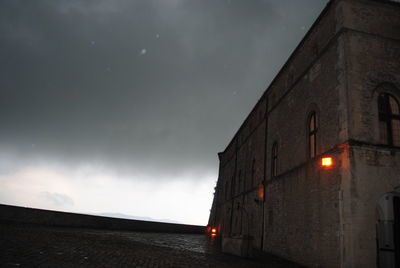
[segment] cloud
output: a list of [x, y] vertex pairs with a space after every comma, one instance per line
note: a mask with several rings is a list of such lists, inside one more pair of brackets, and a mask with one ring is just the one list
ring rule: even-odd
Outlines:
[[44, 201], [47, 202], [56, 207], [60, 209], [62, 209], [63, 207], [67, 207], [75, 205], [74, 204], [73, 200], [68, 195], [57, 193], [52, 193], [45, 191], [44, 192], [40, 192], [40, 197], [46, 200]]
[[[183, 182], [192, 183], [211, 173], [216, 180], [218, 164], [217, 152], [223, 150], [257, 100], [304, 34], [299, 24], [307, 29], [327, 1], [313, 0], [302, 2], [282, 2], [262, 0], [247, 1], [239, 0], [213, 1], [178, 0], [170, 1], [159, 0], [139, 1], [117, 0], [84, 1], [80, 0], [62, 1], [39, 0], [34, 2], [10, 0], [0, 2], [0, 123], [0, 176], [27, 172], [32, 167], [38, 166], [61, 170], [66, 182], [72, 180], [74, 172], [88, 166], [96, 170], [106, 170], [114, 177], [106, 182], [125, 180], [137, 183], [140, 178], [155, 183]], [[82, 200], [49, 186], [40, 192], [65, 194], [73, 198], [76, 207], [81, 206]]]

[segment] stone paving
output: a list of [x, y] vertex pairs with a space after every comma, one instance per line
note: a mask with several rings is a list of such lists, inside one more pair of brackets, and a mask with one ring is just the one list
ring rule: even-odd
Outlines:
[[36, 226], [0, 224], [0, 267], [141, 267], [145, 268], [160, 267], [267, 267], [275, 268], [300, 267], [270, 256], [255, 260], [249, 260], [221, 253], [218, 248], [214, 239], [205, 235], [154, 233], [143, 233], [123, 231], [114, 231]]

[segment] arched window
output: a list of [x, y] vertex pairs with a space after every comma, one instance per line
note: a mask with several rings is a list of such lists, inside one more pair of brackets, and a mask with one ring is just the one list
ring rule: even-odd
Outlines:
[[314, 112], [312, 112], [309, 117], [308, 128], [308, 136], [309, 152], [309, 156], [310, 158], [314, 158], [317, 154], [317, 132], [318, 130], [316, 113]]
[[271, 173], [272, 177], [276, 177], [277, 176], [278, 162], [278, 146], [276, 142], [273, 145], [272, 150], [272, 154]]
[[239, 194], [241, 193], [242, 181], [242, 177], [241, 179], [242, 175], [242, 171], [240, 170], [239, 169], [238, 182], [237, 189], [237, 193], [235, 194]]
[[254, 159], [253, 159], [251, 169], [251, 185], [250, 187], [251, 189], [254, 185], [255, 169], [255, 164], [256, 160]]
[[229, 198], [229, 190], [228, 192], [229, 186], [229, 182], [227, 181], [225, 185], [225, 200], [228, 200]]
[[379, 119], [380, 141], [382, 144], [386, 144], [392, 146], [400, 146], [400, 113], [399, 104], [397, 100], [391, 95], [387, 93], [381, 93], [378, 98]]

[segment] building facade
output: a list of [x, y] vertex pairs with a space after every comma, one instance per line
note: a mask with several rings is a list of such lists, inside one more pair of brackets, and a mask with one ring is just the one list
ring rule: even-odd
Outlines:
[[[252, 247], [312, 267], [400, 267], [400, 234], [397, 227], [400, 222], [400, 129], [400, 5], [394, 1], [355, 0], [331, 0], [252, 110], [225, 150], [219, 154], [219, 175], [208, 225], [216, 227], [223, 240], [230, 237], [250, 237]], [[323, 167], [321, 161], [325, 156], [332, 160], [332, 165]]]

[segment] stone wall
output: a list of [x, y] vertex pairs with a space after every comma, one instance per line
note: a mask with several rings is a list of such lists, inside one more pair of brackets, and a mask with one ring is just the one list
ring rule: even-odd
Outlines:
[[349, 105], [349, 137], [352, 145], [350, 151], [350, 162], [351, 176], [342, 182], [343, 200], [343, 234], [345, 238], [342, 246], [344, 253], [343, 263], [355, 267], [376, 267], [377, 250], [376, 245], [376, 223], [377, 219], [376, 208], [378, 199], [385, 193], [395, 191], [400, 185], [400, 149], [387, 146], [380, 141], [378, 109], [378, 95], [383, 92], [388, 92], [400, 100], [400, 5], [395, 3], [382, 3], [374, 1], [362, 1], [358, 3], [346, 0], [343, 9], [345, 16], [344, 26], [348, 29], [345, 35], [346, 74], [348, 83]]
[[264, 167], [265, 127], [266, 100], [262, 97], [246, 120], [225, 151], [220, 154], [220, 169], [216, 195], [217, 204], [216, 205], [218, 223], [220, 224], [223, 235], [250, 235], [254, 237], [253, 244], [254, 248], [261, 248], [262, 230], [262, 217], [263, 213], [261, 204], [255, 202], [258, 186], [264, 179]]
[[[375, 267], [376, 251], [374, 223], [376, 200], [385, 192], [392, 191], [400, 182], [400, 149], [379, 145], [379, 135], [377, 97], [381, 89], [388, 91], [400, 100], [400, 7], [398, 3], [368, 0], [335, 0], [330, 2], [285, 64], [240, 128], [224, 152], [220, 153], [220, 169], [216, 197], [219, 202], [215, 205], [216, 224], [221, 223], [223, 235], [249, 235], [254, 237], [253, 246], [305, 265], [315, 267]], [[310, 160], [308, 144], [308, 119], [311, 111], [316, 112], [318, 125], [317, 140], [317, 156]], [[275, 141], [278, 145], [278, 171], [276, 176], [271, 176], [272, 148]], [[334, 167], [328, 170], [320, 168], [319, 161], [324, 154], [334, 157]], [[261, 182], [265, 187], [265, 201], [257, 200], [257, 187]]]
[[348, 184], [343, 189], [343, 197], [346, 214], [344, 225], [344, 233], [347, 238], [343, 246], [346, 252], [344, 262], [345, 263], [354, 267], [362, 267], [371, 268], [376, 267], [376, 258], [377, 254], [376, 241], [376, 231], [377, 215], [376, 213], [377, 201], [386, 193], [400, 190], [400, 149], [394, 150], [368, 145], [352, 145], [350, 151], [352, 176], [351, 176]]
[[302, 166], [280, 176], [271, 181], [266, 188], [265, 250], [274, 254], [310, 267], [340, 267], [340, 236], [339, 227], [340, 223], [339, 210], [339, 195], [341, 175], [340, 170], [342, 166], [340, 159], [343, 152], [339, 150], [330, 154], [335, 160], [335, 167], [331, 169], [321, 169], [318, 160], [308, 162]]
[[[348, 139], [346, 128], [347, 124], [346, 118], [341, 115], [347, 111], [342, 105], [346, 88], [343, 33], [340, 28], [341, 8], [340, 4], [335, 4], [315, 28], [304, 43], [304, 49], [293, 59], [291, 69], [300, 71], [292, 86], [285, 87], [284, 80], [278, 79], [275, 85], [270, 87], [267, 96], [272, 99], [268, 114], [266, 191], [264, 228], [265, 238], [264, 250], [311, 267], [339, 267], [341, 258], [340, 245], [340, 221], [339, 198], [341, 182], [342, 149], [338, 146]], [[318, 129], [317, 134], [317, 157], [310, 159], [308, 144], [308, 120], [311, 112], [316, 112]], [[320, 157], [327, 154], [335, 158], [335, 167], [327, 171], [319, 166]], [[272, 145], [278, 143], [278, 168], [276, 177], [272, 177], [271, 171], [272, 159]], [[316, 46], [318, 53], [312, 53], [309, 49]], [[309, 60], [306, 59], [305, 51], [309, 51]]]
[[345, 26], [349, 29], [346, 35], [345, 51], [349, 98], [349, 119], [350, 139], [376, 144], [379, 143], [378, 109], [377, 100], [380, 91], [385, 91], [389, 90], [400, 101], [400, 5], [379, 5], [371, 0], [367, 4], [355, 7], [353, 3], [346, 3], [344, 10], [348, 14], [353, 14], [347, 20]]
[[160, 232], [183, 233], [205, 233], [205, 227], [203, 226], [165, 223], [146, 221], [133, 220], [96, 216], [82, 214], [53, 211], [5, 205], [0, 205], [0, 222], [12, 224], [28, 224], [65, 227], [90, 228], [98, 229], [121, 230], [148, 232]]
[[[310, 111], [316, 111], [319, 125], [318, 153], [326, 152], [345, 140], [347, 136], [337, 137], [340, 127], [348, 122], [341, 123], [338, 113], [340, 98], [339, 89], [343, 90], [344, 80], [342, 76], [344, 66], [342, 53], [343, 49], [337, 33], [341, 30], [337, 25], [338, 10], [335, 2], [332, 6], [313, 27], [274, 80], [271, 85], [244, 122], [224, 152], [220, 153], [220, 171], [215, 199], [220, 201], [216, 206], [217, 223], [221, 224], [224, 236], [249, 235], [253, 237], [253, 246], [286, 258], [308, 265], [325, 263], [336, 264], [340, 260], [338, 224], [339, 219], [338, 196], [340, 180], [337, 174], [327, 176], [312, 169], [318, 164], [308, 161], [308, 142], [307, 121]], [[271, 150], [273, 142], [278, 142], [279, 149], [278, 164], [278, 178], [271, 179]], [[266, 184], [266, 202], [258, 198], [258, 184]], [[324, 259], [317, 252], [323, 250], [322, 256], [330, 256]], [[321, 221], [330, 223], [321, 226]], [[316, 220], [323, 216], [324, 220]]]

